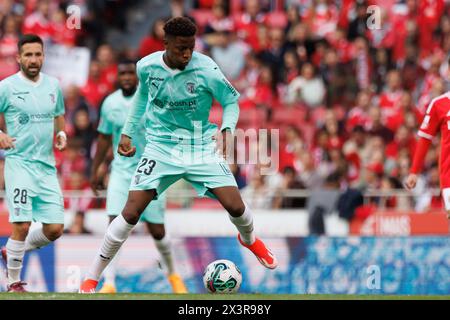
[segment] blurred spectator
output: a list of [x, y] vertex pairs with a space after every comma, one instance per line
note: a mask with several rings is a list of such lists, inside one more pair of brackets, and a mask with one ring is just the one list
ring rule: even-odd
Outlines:
[[337, 203], [340, 193], [339, 189], [341, 176], [337, 173], [332, 173], [327, 177], [323, 186], [312, 191], [307, 203], [307, 208], [309, 216], [309, 230], [311, 235], [323, 235], [326, 233], [324, 220], [326, 215], [333, 213], [337, 208]]
[[69, 197], [65, 199], [65, 208], [75, 213], [73, 222], [69, 228], [64, 232], [72, 234], [90, 234], [91, 232], [87, 230], [84, 224], [85, 220], [85, 214], [89, 207], [91, 200], [91, 193], [88, 181], [85, 178], [82, 172], [72, 171], [70, 175], [64, 183], [64, 190], [82, 191], [83, 195], [80, 197]]
[[245, 0], [245, 8], [243, 13], [237, 17], [234, 23], [236, 28], [238, 37], [249, 44], [253, 50], [257, 52], [264, 48], [261, 47], [260, 40], [258, 34], [259, 26], [264, 23], [265, 19], [265, 15], [261, 11], [259, 0]]
[[164, 36], [164, 30], [163, 28], [165, 23], [165, 19], [156, 19], [151, 28], [150, 33], [141, 40], [139, 48], [139, 57], [141, 58], [150, 54], [154, 52], [164, 50], [164, 44], [163, 40]]
[[348, 113], [346, 123], [346, 131], [351, 132], [357, 125], [364, 128], [369, 126], [370, 124], [369, 110], [371, 103], [371, 93], [367, 90], [362, 90], [358, 92], [356, 100], [356, 105], [352, 107]]
[[[100, 70], [100, 81], [103, 83], [108, 85], [108, 90], [111, 91], [115, 88], [116, 84], [117, 74], [117, 64], [115, 60], [116, 59], [114, 51], [111, 46], [107, 44], [102, 44], [104, 45], [99, 46], [96, 53], [96, 57], [99, 64]], [[97, 104], [93, 106], [98, 108]]]
[[51, 0], [40, 0], [37, 2], [37, 6], [34, 12], [30, 15], [26, 17], [23, 25], [22, 32], [24, 34], [32, 33], [37, 35], [41, 37], [44, 42], [49, 42], [54, 34], [51, 22]]
[[97, 110], [99, 109], [101, 102], [105, 96], [109, 93], [110, 89], [110, 85], [101, 77], [101, 68], [99, 62], [93, 59], [90, 64], [88, 80], [83, 88], [81, 88], [81, 92], [89, 104], [91, 106]]
[[312, 0], [312, 4], [310, 8], [306, 11], [303, 17], [310, 29], [312, 34], [317, 38], [325, 38], [333, 32], [334, 32], [337, 26], [338, 20], [338, 11], [336, 7], [332, 1], [324, 0]]
[[208, 21], [205, 27], [205, 32], [204, 30], [205, 35], [213, 33], [227, 31], [231, 31], [235, 29], [234, 23], [233, 19], [229, 15], [229, 9], [225, 2], [221, 0], [214, 0], [214, 4], [213, 4], [211, 12], [212, 12], [212, 17]]
[[215, 44], [211, 50], [211, 56], [216, 62], [226, 77], [231, 81], [233, 81], [237, 79], [243, 70], [245, 62], [245, 55], [248, 53], [249, 49], [248, 45], [236, 38], [235, 33], [230, 30], [225, 30], [220, 32], [215, 32]]
[[89, 115], [87, 111], [83, 109], [79, 109], [75, 112], [73, 121], [74, 125], [74, 136], [79, 139], [80, 139], [81, 143], [81, 148], [80, 150], [86, 158], [87, 162], [87, 171], [89, 169], [91, 158], [92, 145], [97, 134], [96, 130], [92, 124], [89, 119]]
[[[74, 85], [69, 85], [64, 93], [65, 107], [66, 130], [69, 136], [73, 136], [74, 132], [74, 124], [73, 120], [77, 111], [81, 109], [85, 110], [89, 112], [91, 108], [90, 108], [85, 99], [81, 94], [79, 88]], [[92, 113], [93, 119], [98, 115]]]
[[320, 163], [319, 165], [315, 165], [313, 156], [307, 152], [297, 152], [296, 155], [295, 167], [298, 173], [298, 178], [300, 183], [304, 188], [309, 189], [315, 189], [321, 186], [328, 172], [328, 169], [324, 163]]
[[290, 104], [304, 104], [311, 109], [320, 105], [324, 102], [325, 92], [325, 87], [323, 82], [321, 78], [316, 76], [315, 69], [313, 65], [309, 63], [305, 63], [301, 69], [301, 75], [293, 80], [288, 86], [288, 90], [286, 102]]
[[262, 65], [260, 69], [256, 83], [253, 87], [249, 87], [245, 90], [242, 98], [241, 99], [240, 106], [242, 109], [251, 108], [261, 108], [267, 110], [279, 107], [280, 103], [278, 89], [278, 85], [274, 70], [270, 66], [266, 65]]
[[280, 78], [283, 83], [288, 84], [293, 80], [300, 75], [300, 61], [295, 51], [291, 50], [289, 50], [284, 53], [283, 60], [283, 67]]
[[369, 124], [367, 128], [369, 135], [373, 136], [377, 136], [382, 138], [384, 143], [388, 143], [392, 140], [394, 135], [392, 131], [386, 126], [384, 124], [382, 117], [382, 112], [378, 106], [371, 106], [369, 110]]
[[355, 14], [355, 18], [353, 18], [350, 22], [348, 26], [347, 37], [350, 40], [354, 40], [358, 37], [364, 37], [367, 30], [367, 20], [368, 16], [367, 11], [367, 5], [363, 2], [358, 2], [356, 3]]
[[[411, 208], [410, 203], [411, 198], [405, 197], [392, 195], [390, 196], [381, 196], [378, 205], [380, 209], [396, 209], [400, 211], [404, 211]], [[385, 176], [381, 179], [381, 183], [380, 187], [381, 191], [389, 193], [389, 191], [397, 190], [402, 189], [402, 184], [397, 178], [390, 176]]]
[[278, 68], [279, 75], [281, 75], [281, 68], [280, 68], [283, 64], [284, 60], [283, 59], [284, 53], [286, 52], [286, 48], [283, 29], [279, 28], [271, 28], [269, 31], [269, 46], [263, 50], [260, 55], [262, 61], [267, 64], [274, 68]]
[[272, 200], [273, 192], [269, 188], [266, 182], [266, 176], [262, 175], [259, 168], [256, 168], [253, 173], [247, 186], [244, 187], [241, 192], [243, 198], [252, 208], [259, 209], [267, 209], [272, 207]]
[[443, 208], [442, 197], [438, 194], [433, 194], [433, 191], [440, 189], [440, 183], [439, 168], [437, 163], [430, 168], [428, 173], [426, 177], [426, 182], [421, 194], [418, 194], [415, 209], [419, 212], [423, 212], [442, 209]]
[[282, 181], [279, 187], [275, 192], [276, 195], [273, 201], [273, 208], [277, 209], [282, 208], [304, 208], [306, 203], [305, 197], [301, 197], [283, 196], [283, 193], [289, 190], [298, 190], [305, 189], [302, 183], [298, 180], [295, 169], [291, 167], [284, 167], [282, 174]]
[[327, 105], [330, 106], [343, 103], [348, 105], [348, 100], [351, 100], [350, 93], [356, 90], [356, 85], [352, 79], [351, 74], [349, 71], [349, 65], [340, 63], [337, 51], [333, 48], [328, 48], [325, 52], [322, 60], [319, 66], [320, 73], [324, 81], [326, 89], [326, 95]]
[[17, 43], [19, 39], [19, 27], [17, 18], [13, 15], [9, 15], [5, 17], [1, 26], [0, 35], [0, 80], [1, 80], [15, 73], [19, 70], [18, 65], [16, 61], [16, 56], [18, 52]]

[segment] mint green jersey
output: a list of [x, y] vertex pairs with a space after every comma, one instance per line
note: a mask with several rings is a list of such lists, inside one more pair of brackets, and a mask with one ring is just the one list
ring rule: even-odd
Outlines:
[[147, 141], [164, 142], [173, 142], [188, 141], [192, 143], [210, 143], [212, 138], [217, 132], [217, 126], [208, 121], [210, 111], [214, 98], [220, 103], [224, 110], [222, 129], [227, 128], [234, 130], [238, 119], [239, 110], [237, 102], [240, 95], [225, 77], [215, 62], [209, 57], [198, 52], [194, 52], [190, 61], [184, 70], [172, 69], [167, 66], [163, 59], [164, 50], [146, 56], [137, 63], [137, 72], [140, 83], [129, 115], [123, 130], [124, 134], [131, 136], [139, 129], [138, 125], [141, 118], [146, 117], [146, 135]]
[[112, 135], [113, 149], [114, 159], [112, 163], [112, 170], [125, 170], [131, 174], [133, 173], [145, 148], [146, 143], [145, 136], [144, 120], [142, 120], [135, 134], [132, 136], [133, 144], [136, 148], [136, 153], [134, 157], [127, 157], [121, 156], [116, 152], [120, 141], [121, 133], [127, 117], [132, 101], [132, 97], [125, 97], [123, 94], [121, 88], [108, 96], [104, 101], [101, 107], [101, 111], [98, 129], [99, 132], [106, 135]]
[[51, 166], [55, 165], [53, 150], [54, 124], [54, 117], [64, 114], [64, 107], [63, 96], [57, 79], [41, 72], [38, 82], [29, 81], [20, 71], [0, 82], [0, 112], [4, 114], [6, 125], [8, 135], [16, 139], [15, 144], [15, 148], [6, 151], [6, 158], [17, 158], [29, 161], [37, 161]]

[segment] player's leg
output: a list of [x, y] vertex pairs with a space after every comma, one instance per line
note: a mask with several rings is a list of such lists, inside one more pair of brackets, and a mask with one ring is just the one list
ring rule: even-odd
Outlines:
[[188, 172], [185, 176], [185, 179], [191, 182], [199, 195], [207, 195], [218, 199], [224, 208], [228, 211], [230, 220], [236, 227], [239, 233], [238, 236], [239, 242], [254, 253], [260, 262], [266, 267], [271, 269], [276, 268], [278, 263], [275, 257], [259, 238], [255, 237], [253, 230], [253, 216], [251, 210], [243, 201], [240, 194], [235, 180], [230, 170], [228, 165], [223, 158], [215, 152], [215, 143], [205, 145], [197, 146], [193, 153], [195, 159], [200, 159], [188, 166]]
[[[109, 220], [109, 225], [119, 215], [127, 202], [129, 187], [131, 181], [132, 175], [126, 172], [114, 170], [112, 170], [108, 184], [106, 204], [106, 210]], [[99, 291], [99, 293], [116, 293], [116, 266], [119, 260], [120, 249], [104, 271], [104, 282], [102, 287]]]
[[25, 251], [28, 252], [32, 250], [41, 248], [47, 245], [56, 240], [63, 234], [64, 226], [63, 224], [55, 223], [48, 224], [44, 222], [42, 228], [35, 229], [29, 233], [25, 241]]
[[28, 235], [26, 239], [25, 249], [27, 252], [32, 250], [41, 248], [58, 239], [63, 234], [64, 228], [64, 211], [63, 196], [59, 184], [55, 168], [38, 164], [32, 168], [39, 172], [34, 175], [34, 183], [37, 187], [32, 202], [33, 219], [38, 222], [42, 222], [42, 227], [32, 230]]
[[253, 223], [253, 215], [248, 205], [246, 205], [242, 199], [237, 187], [233, 186], [225, 186], [211, 189], [211, 191], [227, 211], [228, 211], [230, 220], [236, 227], [239, 233], [238, 236], [239, 242], [254, 253], [262, 265], [268, 268], [273, 269], [277, 267], [278, 263], [276, 258], [272, 253], [259, 238], [255, 237]]
[[25, 240], [28, 234], [31, 222], [14, 222], [12, 225], [12, 232], [4, 248], [2, 248], [2, 259], [6, 267], [8, 284], [7, 289], [8, 292], [26, 292], [23, 287], [25, 283], [21, 281], [21, 272], [23, 265], [23, 260], [25, 253]]
[[[102, 287], [99, 291], [99, 293], [115, 293], [117, 292], [115, 279], [116, 281], [116, 270], [117, 270], [116, 266], [119, 259], [120, 253], [120, 249], [105, 270], [103, 275], [104, 279], [104, 282]], [[107, 217], [109, 218], [109, 224], [113, 223], [111, 222], [117, 217], [111, 215]]]
[[173, 255], [173, 250], [170, 236], [167, 234], [164, 222], [165, 220], [166, 198], [166, 193], [162, 193], [157, 200], [153, 201], [145, 210], [142, 216], [142, 220], [145, 221], [148, 231], [154, 240], [157, 249], [160, 255], [164, 267], [167, 272], [168, 280], [172, 287], [172, 291], [175, 293], [187, 293], [186, 287], [180, 275], [176, 271]]
[[129, 192], [127, 202], [121, 214], [114, 219], [108, 227], [102, 244], [88, 272], [86, 279], [82, 284], [80, 288], [80, 293], [94, 293], [99, 280], [102, 274], [105, 269], [115, 256], [124, 242], [126, 241], [133, 229], [139, 220], [140, 216], [144, 210], [156, 195], [156, 189], [151, 189], [149, 190], [133, 190]]
[[6, 291], [15, 292], [24, 292], [23, 283], [21, 280], [21, 273], [25, 251], [25, 240], [28, 235], [33, 216], [32, 212], [33, 180], [29, 171], [29, 168], [20, 161], [16, 159], [12, 160], [7, 158], [5, 162], [5, 166], [4, 170], [6, 198], [9, 212], [9, 221], [12, 225], [12, 232], [4, 248], [2, 248], [2, 259], [7, 269], [8, 286]]
[[134, 175], [131, 181], [130, 190], [126, 204], [122, 212], [109, 226], [102, 245], [88, 273], [87, 278], [82, 284], [80, 288], [80, 292], [85, 293], [93, 293], [98, 283], [98, 280], [104, 270], [115, 255], [123, 243], [128, 237], [132, 230], [139, 220], [142, 213], [153, 199], [160, 195], [173, 183], [182, 177], [184, 170], [182, 163], [178, 165], [174, 164], [171, 158], [171, 148], [166, 148], [159, 146], [147, 147], [137, 167]]

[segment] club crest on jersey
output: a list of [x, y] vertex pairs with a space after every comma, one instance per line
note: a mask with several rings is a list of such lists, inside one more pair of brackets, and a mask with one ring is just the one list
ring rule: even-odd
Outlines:
[[56, 103], [55, 102], [55, 95], [53, 94], [49, 94], [52, 104]]
[[193, 94], [195, 91], [195, 83], [191, 82], [187, 82], [186, 85], [186, 90], [191, 94]]

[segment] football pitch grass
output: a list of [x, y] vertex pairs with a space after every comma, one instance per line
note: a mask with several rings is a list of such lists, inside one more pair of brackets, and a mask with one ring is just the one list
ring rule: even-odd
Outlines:
[[332, 300], [450, 300], [450, 295], [374, 295], [334, 295], [304, 294], [209, 294], [167, 294], [133, 293], [105, 294], [93, 294], [63, 293], [6, 293], [0, 293], [0, 300], [240, 300]]

